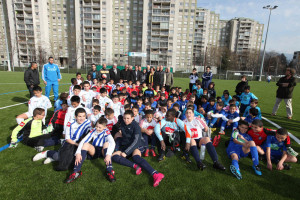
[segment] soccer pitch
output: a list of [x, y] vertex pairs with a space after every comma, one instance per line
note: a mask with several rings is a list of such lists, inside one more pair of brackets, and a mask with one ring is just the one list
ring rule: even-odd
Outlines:
[[[157, 158], [150, 157], [146, 158], [153, 167], [166, 176], [157, 188], [152, 187], [152, 178], [145, 172], [138, 176], [134, 174], [134, 170], [113, 163], [117, 181], [111, 184], [104, 176], [105, 165], [102, 159], [85, 162], [82, 168], [83, 174], [81, 178], [70, 184], [63, 183], [70, 171], [58, 172], [54, 170], [55, 162], [44, 166], [42, 161], [32, 162], [32, 158], [37, 152], [33, 148], [20, 144], [14, 149], [6, 149], [0, 153], [0, 195], [1, 199], [92, 199], [300, 199], [300, 168], [298, 163], [291, 164], [292, 169], [288, 171], [277, 171], [274, 164], [272, 172], [267, 169], [265, 161], [260, 162], [263, 176], [256, 176], [253, 171], [251, 159], [247, 158], [241, 159], [240, 166], [243, 179], [238, 181], [231, 173], [229, 169], [231, 162], [227, 155], [224, 143], [231, 135], [227, 132], [226, 136], [221, 136], [221, 142], [216, 149], [221, 163], [227, 168], [225, 172], [215, 170], [212, 166], [212, 162], [206, 151], [205, 163], [208, 167], [203, 171], [199, 171], [193, 158], [191, 164], [187, 164], [181, 159], [179, 154], [160, 163], [157, 162]], [[27, 111], [27, 104], [21, 104], [29, 100], [29, 93], [25, 85], [22, 72], [0, 72], [0, 131], [0, 148], [10, 142], [10, 135], [16, 125], [15, 116]], [[259, 105], [263, 116], [283, 127], [300, 139], [300, 84], [295, 87], [293, 95], [293, 109], [294, 115], [292, 120], [288, 120], [283, 102], [276, 116], [270, 116], [275, 100], [277, 85], [273, 83], [250, 81], [251, 90], [259, 99]], [[215, 88], [218, 96], [222, 95], [223, 90], [228, 89], [232, 96], [238, 81], [213, 80], [216, 84]], [[61, 92], [68, 91], [70, 80], [76, 74], [62, 74], [59, 90]], [[188, 87], [189, 79], [183, 78], [175, 78], [174, 86], [179, 86], [184, 89]], [[300, 153], [300, 146], [292, 139], [292, 147]], [[275, 127], [264, 121], [265, 126], [271, 128]], [[48, 113], [48, 119], [53, 113], [53, 108]], [[47, 149], [59, 149], [56, 147], [47, 147]]]

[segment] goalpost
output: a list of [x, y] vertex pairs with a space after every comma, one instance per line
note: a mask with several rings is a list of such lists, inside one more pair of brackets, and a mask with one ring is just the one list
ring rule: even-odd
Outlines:
[[226, 73], [226, 80], [231, 79], [235, 80], [236, 79], [241, 79], [239, 78], [243, 75], [247, 76], [247, 79], [251, 78], [250, 80], [254, 79], [253, 78], [253, 71], [239, 71], [231, 70], [227, 70]]

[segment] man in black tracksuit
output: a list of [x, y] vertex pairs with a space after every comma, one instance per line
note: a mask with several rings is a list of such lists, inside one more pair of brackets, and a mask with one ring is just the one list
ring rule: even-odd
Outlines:
[[36, 62], [32, 62], [30, 67], [25, 71], [24, 76], [24, 80], [28, 89], [30, 94], [30, 98], [34, 96], [33, 91], [33, 87], [38, 86], [40, 83], [39, 77], [39, 73], [37, 69], [38, 67]]

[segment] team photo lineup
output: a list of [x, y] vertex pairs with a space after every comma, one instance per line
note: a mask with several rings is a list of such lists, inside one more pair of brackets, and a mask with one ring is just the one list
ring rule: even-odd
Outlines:
[[[24, 72], [24, 80], [29, 91], [28, 111], [24, 113], [18, 113], [16, 118], [17, 126], [13, 129], [9, 148], [16, 148], [19, 142], [36, 149], [37, 154], [32, 156], [33, 162], [42, 160], [45, 165], [56, 161], [55, 170], [60, 171], [66, 171], [72, 169], [70, 175], [66, 178], [65, 183], [70, 183], [81, 177], [83, 173], [81, 169], [85, 160], [102, 159], [106, 165], [105, 174], [108, 181], [115, 182], [122, 171], [115, 171], [113, 165], [121, 165], [134, 169], [136, 176], [146, 171], [153, 179], [153, 187], [157, 187], [161, 181], [168, 181], [167, 173], [153, 168], [147, 161], [147, 157], [155, 157], [158, 162], [168, 162], [168, 158], [177, 155], [190, 165], [196, 165], [200, 172], [209, 166], [221, 171], [229, 170], [232, 174], [232, 178], [242, 179], [242, 170], [239, 165], [243, 158], [252, 160], [253, 175], [264, 176], [260, 166], [265, 165], [268, 170], [290, 170], [290, 163], [296, 163], [298, 154], [291, 145], [291, 139], [286, 128], [270, 129], [264, 127], [261, 114], [264, 108], [259, 106], [259, 100], [251, 91], [251, 87], [247, 80], [247, 76], [242, 75], [239, 83], [225, 90], [221, 94], [216, 93], [211, 68], [207, 67], [201, 76], [195, 67], [189, 77], [190, 82], [186, 82], [187, 89], [183, 89], [174, 85], [173, 74], [170, 68], [162, 66], [152, 67], [130, 66], [125, 64], [125, 69], [120, 70], [115, 63], [109, 70], [104, 63], [99, 71], [94, 63], [85, 77], [78, 71], [70, 81], [70, 86], [67, 92], [59, 91], [59, 83], [62, 78], [59, 67], [53, 62], [53, 58], [49, 57], [48, 62], [39, 73], [37, 69], [37, 63], [32, 62], [30, 67]], [[295, 70], [291, 68], [286, 68], [285, 76], [278, 80], [275, 104], [271, 115], [275, 115], [282, 100], [286, 103], [287, 120], [292, 119], [292, 96], [293, 90], [296, 85]], [[224, 166], [218, 156], [217, 151], [225, 151], [217, 147], [225, 134], [231, 135], [230, 140], [225, 141], [227, 158], [231, 160], [231, 166]], [[54, 113], [51, 118], [47, 118], [47, 110], [54, 108]], [[212, 161], [212, 166], [205, 163], [205, 156], [209, 156]], [[52, 146], [60, 146], [58, 150], [44, 150]], [[54, 102], [49, 100], [51, 89], [54, 95]], [[39, 83], [41, 76], [43, 83]], [[234, 90], [234, 94], [229, 93]]]

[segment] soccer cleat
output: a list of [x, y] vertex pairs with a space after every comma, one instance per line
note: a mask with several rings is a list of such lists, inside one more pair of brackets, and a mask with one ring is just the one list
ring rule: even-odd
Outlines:
[[217, 161], [215, 162], [214, 162], [213, 166], [216, 170], [217, 169], [225, 171], [226, 169], [222, 164]]
[[66, 179], [65, 183], [70, 183], [77, 179], [78, 178], [82, 175], [82, 172], [80, 171], [78, 172], [74, 172], [67, 178], [69, 179]]
[[136, 175], [140, 175], [142, 172], [142, 168], [136, 164], [135, 163], [134, 168], [136, 172]]
[[206, 165], [200, 161], [201, 162], [197, 162], [197, 166], [202, 172], [206, 167]]
[[153, 176], [154, 181], [153, 186], [156, 187], [158, 186], [161, 181], [164, 177], [165, 176], [161, 173], [154, 173]]
[[115, 182], [116, 180], [115, 175], [115, 171], [114, 170], [110, 171], [112, 172], [106, 171], [106, 175], [109, 181], [111, 182]]
[[44, 146], [35, 146], [37, 147], [33, 147], [35, 148], [37, 152], [42, 152], [44, 148]]
[[287, 148], [287, 153], [295, 157], [299, 156], [298, 155], [298, 153], [293, 149], [291, 148], [293, 147], [287, 147], [286, 150]]
[[221, 138], [221, 137], [222, 136], [218, 135], [214, 137], [213, 142], [213, 146], [216, 147], [219, 145]]
[[144, 155], [144, 157], [148, 157], [149, 155], [149, 149], [146, 149]]
[[33, 161], [37, 161], [42, 159], [47, 158], [47, 152], [49, 151], [44, 151], [42, 152], [37, 154], [33, 157]]
[[18, 144], [17, 142], [14, 142], [10, 143], [10, 144], [8, 148], [16, 148]]
[[159, 157], [158, 158], [158, 162], [164, 161], [165, 159], [165, 153], [161, 153]]
[[154, 149], [150, 149], [150, 153], [151, 153], [153, 157], [156, 157], [156, 154]]
[[255, 174], [261, 176], [262, 174], [261, 170], [259, 166], [260, 165], [255, 165], [257, 166], [253, 166], [253, 167]]
[[241, 180], [242, 178], [242, 176], [240, 172], [234, 165], [230, 165], [230, 171], [231, 171], [233, 175], [235, 175], [238, 180]]
[[55, 160], [49, 157], [44, 161], [44, 164], [48, 164], [54, 161], [55, 161]]
[[184, 152], [181, 157], [181, 158], [187, 162], [187, 163], [191, 163], [192, 162], [190, 158], [188, 153]]
[[225, 135], [225, 131], [221, 131], [220, 130], [219, 135]]

